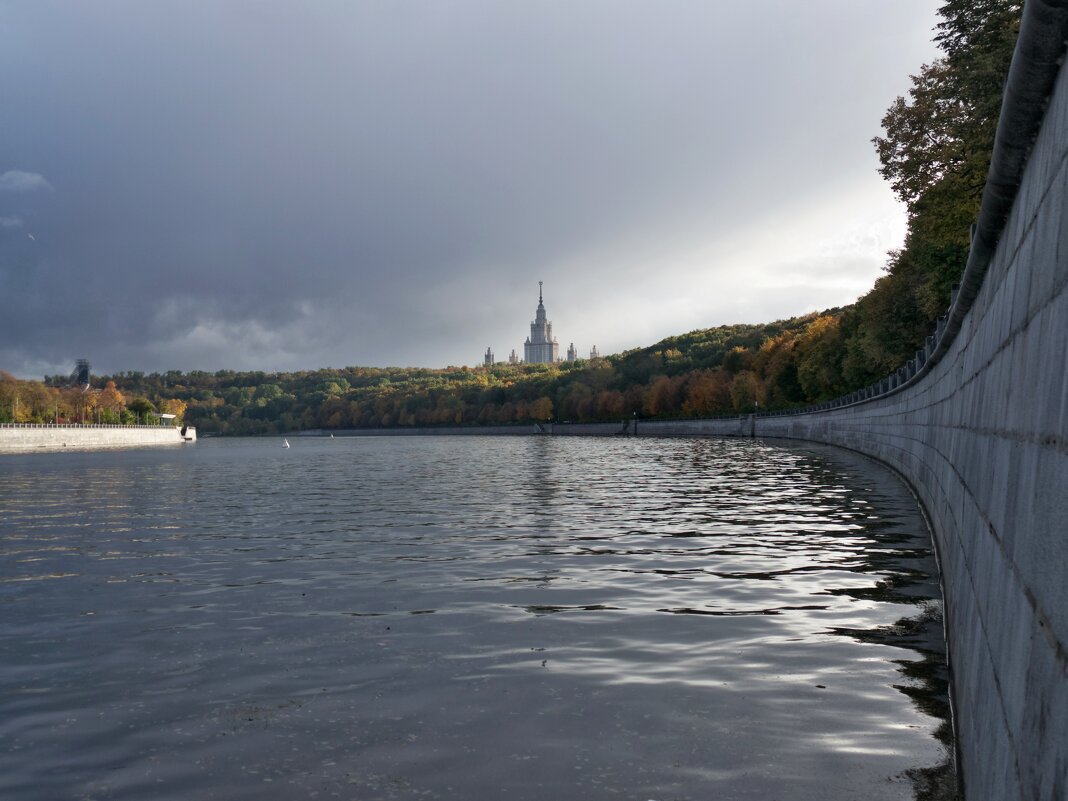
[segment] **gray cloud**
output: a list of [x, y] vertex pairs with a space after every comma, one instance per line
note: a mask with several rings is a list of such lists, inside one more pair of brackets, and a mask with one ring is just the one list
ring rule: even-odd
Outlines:
[[610, 352], [690, 328], [800, 313], [816, 299], [772, 291], [777, 268], [793, 275], [810, 263], [830, 307], [853, 299], [877, 276], [880, 259], [863, 230], [894, 230], [902, 215], [878, 177], [871, 145], [884, 109], [933, 50], [929, 43], [936, 2], [858, 3], [853, 0], [735, 4], [680, 2], [664, 8], [636, 2], [387, 4], [338, 2], [139, 3], [121, 0], [83, 5], [0, 2], [0, 88], [8, 106], [0, 151], [29, 171], [3, 174], [51, 179], [55, 191], [0, 194], [0, 217], [23, 220], [26, 232], [0, 231], [1, 368], [20, 372], [86, 355], [101, 369], [293, 369], [326, 364], [473, 364], [488, 344], [501, 356], [522, 344], [541, 279], [559, 338]]
[[40, 174], [18, 170], [8, 170], [0, 175], [0, 192], [17, 193], [53, 189], [46, 179]]

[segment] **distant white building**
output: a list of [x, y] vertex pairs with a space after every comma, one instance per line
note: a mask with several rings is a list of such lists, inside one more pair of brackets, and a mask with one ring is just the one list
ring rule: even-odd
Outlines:
[[[524, 344], [524, 357], [522, 362], [513, 348], [508, 358], [508, 364], [517, 365], [521, 363], [534, 364], [554, 364], [560, 362], [559, 344], [552, 332], [552, 322], [547, 319], [542, 290], [543, 282], [539, 281], [539, 298], [534, 320], [530, 323], [530, 333]], [[573, 362], [580, 359], [576, 345], [572, 342], [567, 350], [566, 361]], [[487, 367], [496, 363], [492, 349], [488, 346], [482, 364]], [[595, 346], [590, 353], [590, 359], [599, 358], [600, 354]]]
[[596, 346], [593, 346], [590, 351], [590, 357], [589, 355], [590, 360], [600, 358], [599, 352]]
[[551, 364], [559, 362], [559, 344], [552, 334], [552, 323], [548, 321], [542, 295], [542, 282], [539, 280], [539, 300], [535, 319], [530, 326], [531, 332], [524, 345], [524, 362], [529, 363], [540, 363]]

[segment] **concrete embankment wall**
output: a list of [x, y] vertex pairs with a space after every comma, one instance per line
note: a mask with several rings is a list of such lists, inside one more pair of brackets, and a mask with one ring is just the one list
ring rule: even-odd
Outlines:
[[[185, 443], [180, 428], [168, 426], [52, 425], [19, 425], [1, 424], [0, 429], [0, 453], [48, 452], [52, 451], [134, 447]], [[189, 427], [184, 435], [193, 441], [196, 437], [196, 429]]]

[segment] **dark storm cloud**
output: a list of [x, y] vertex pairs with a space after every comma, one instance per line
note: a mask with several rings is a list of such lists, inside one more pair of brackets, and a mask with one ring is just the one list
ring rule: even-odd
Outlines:
[[[759, 252], [733, 262], [714, 247], [749, 228], [756, 240], [814, 204], [879, 185], [869, 143], [881, 112], [926, 55], [934, 4], [857, 2], [651, 3], [137, 3], [0, 3], [0, 89], [7, 105], [0, 145], [0, 367], [28, 374], [58, 368], [84, 354], [103, 370], [241, 367], [271, 369], [340, 364], [428, 364], [471, 361], [490, 343], [501, 357], [521, 344], [540, 278], [547, 280], [559, 335], [610, 350], [632, 337], [696, 326], [667, 308], [680, 293], [692, 297], [695, 270], [714, 275], [772, 267], [777, 257]], [[731, 321], [732, 312], [779, 315], [779, 306], [717, 305], [692, 310], [707, 326]], [[632, 290], [651, 273], [666, 279], [656, 292]], [[640, 312], [645, 327], [613, 330]]]

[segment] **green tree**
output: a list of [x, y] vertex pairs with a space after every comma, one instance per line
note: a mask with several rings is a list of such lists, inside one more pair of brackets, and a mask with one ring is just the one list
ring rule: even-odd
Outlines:
[[0, 370], [0, 422], [15, 422], [18, 392], [18, 381], [10, 374], [4, 371]]
[[944, 55], [914, 76], [907, 97], [898, 97], [883, 118], [884, 136], [873, 139], [881, 164], [880, 173], [889, 181], [896, 194], [908, 206], [909, 226], [904, 248], [890, 257], [889, 272], [908, 271], [911, 285], [908, 290], [929, 323], [947, 306], [951, 284], [958, 281], [966, 262], [969, 243], [969, 227], [977, 215], [989, 165], [1008, 70], [1017, 37], [1022, 3], [1017, 0], [947, 0], [941, 8], [936, 41]]
[[265, 402], [261, 406], [272, 400], [281, 396], [284, 392], [279, 385], [274, 383], [266, 383], [258, 386], [255, 390], [252, 396], [252, 400]]
[[730, 394], [732, 405], [735, 411], [743, 412], [752, 411], [756, 408], [759, 397], [759, 381], [755, 373], [750, 370], [743, 370], [735, 376], [730, 388]]
[[797, 372], [802, 391], [807, 401], [821, 401], [830, 399], [844, 392], [846, 387], [842, 380], [842, 341], [840, 327], [841, 315], [821, 315], [805, 329], [798, 342], [798, 359]]
[[136, 416], [137, 421], [143, 424], [151, 422], [150, 416], [156, 412], [156, 406], [147, 398], [143, 396], [139, 396], [130, 401], [126, 405], [126, 409]]

